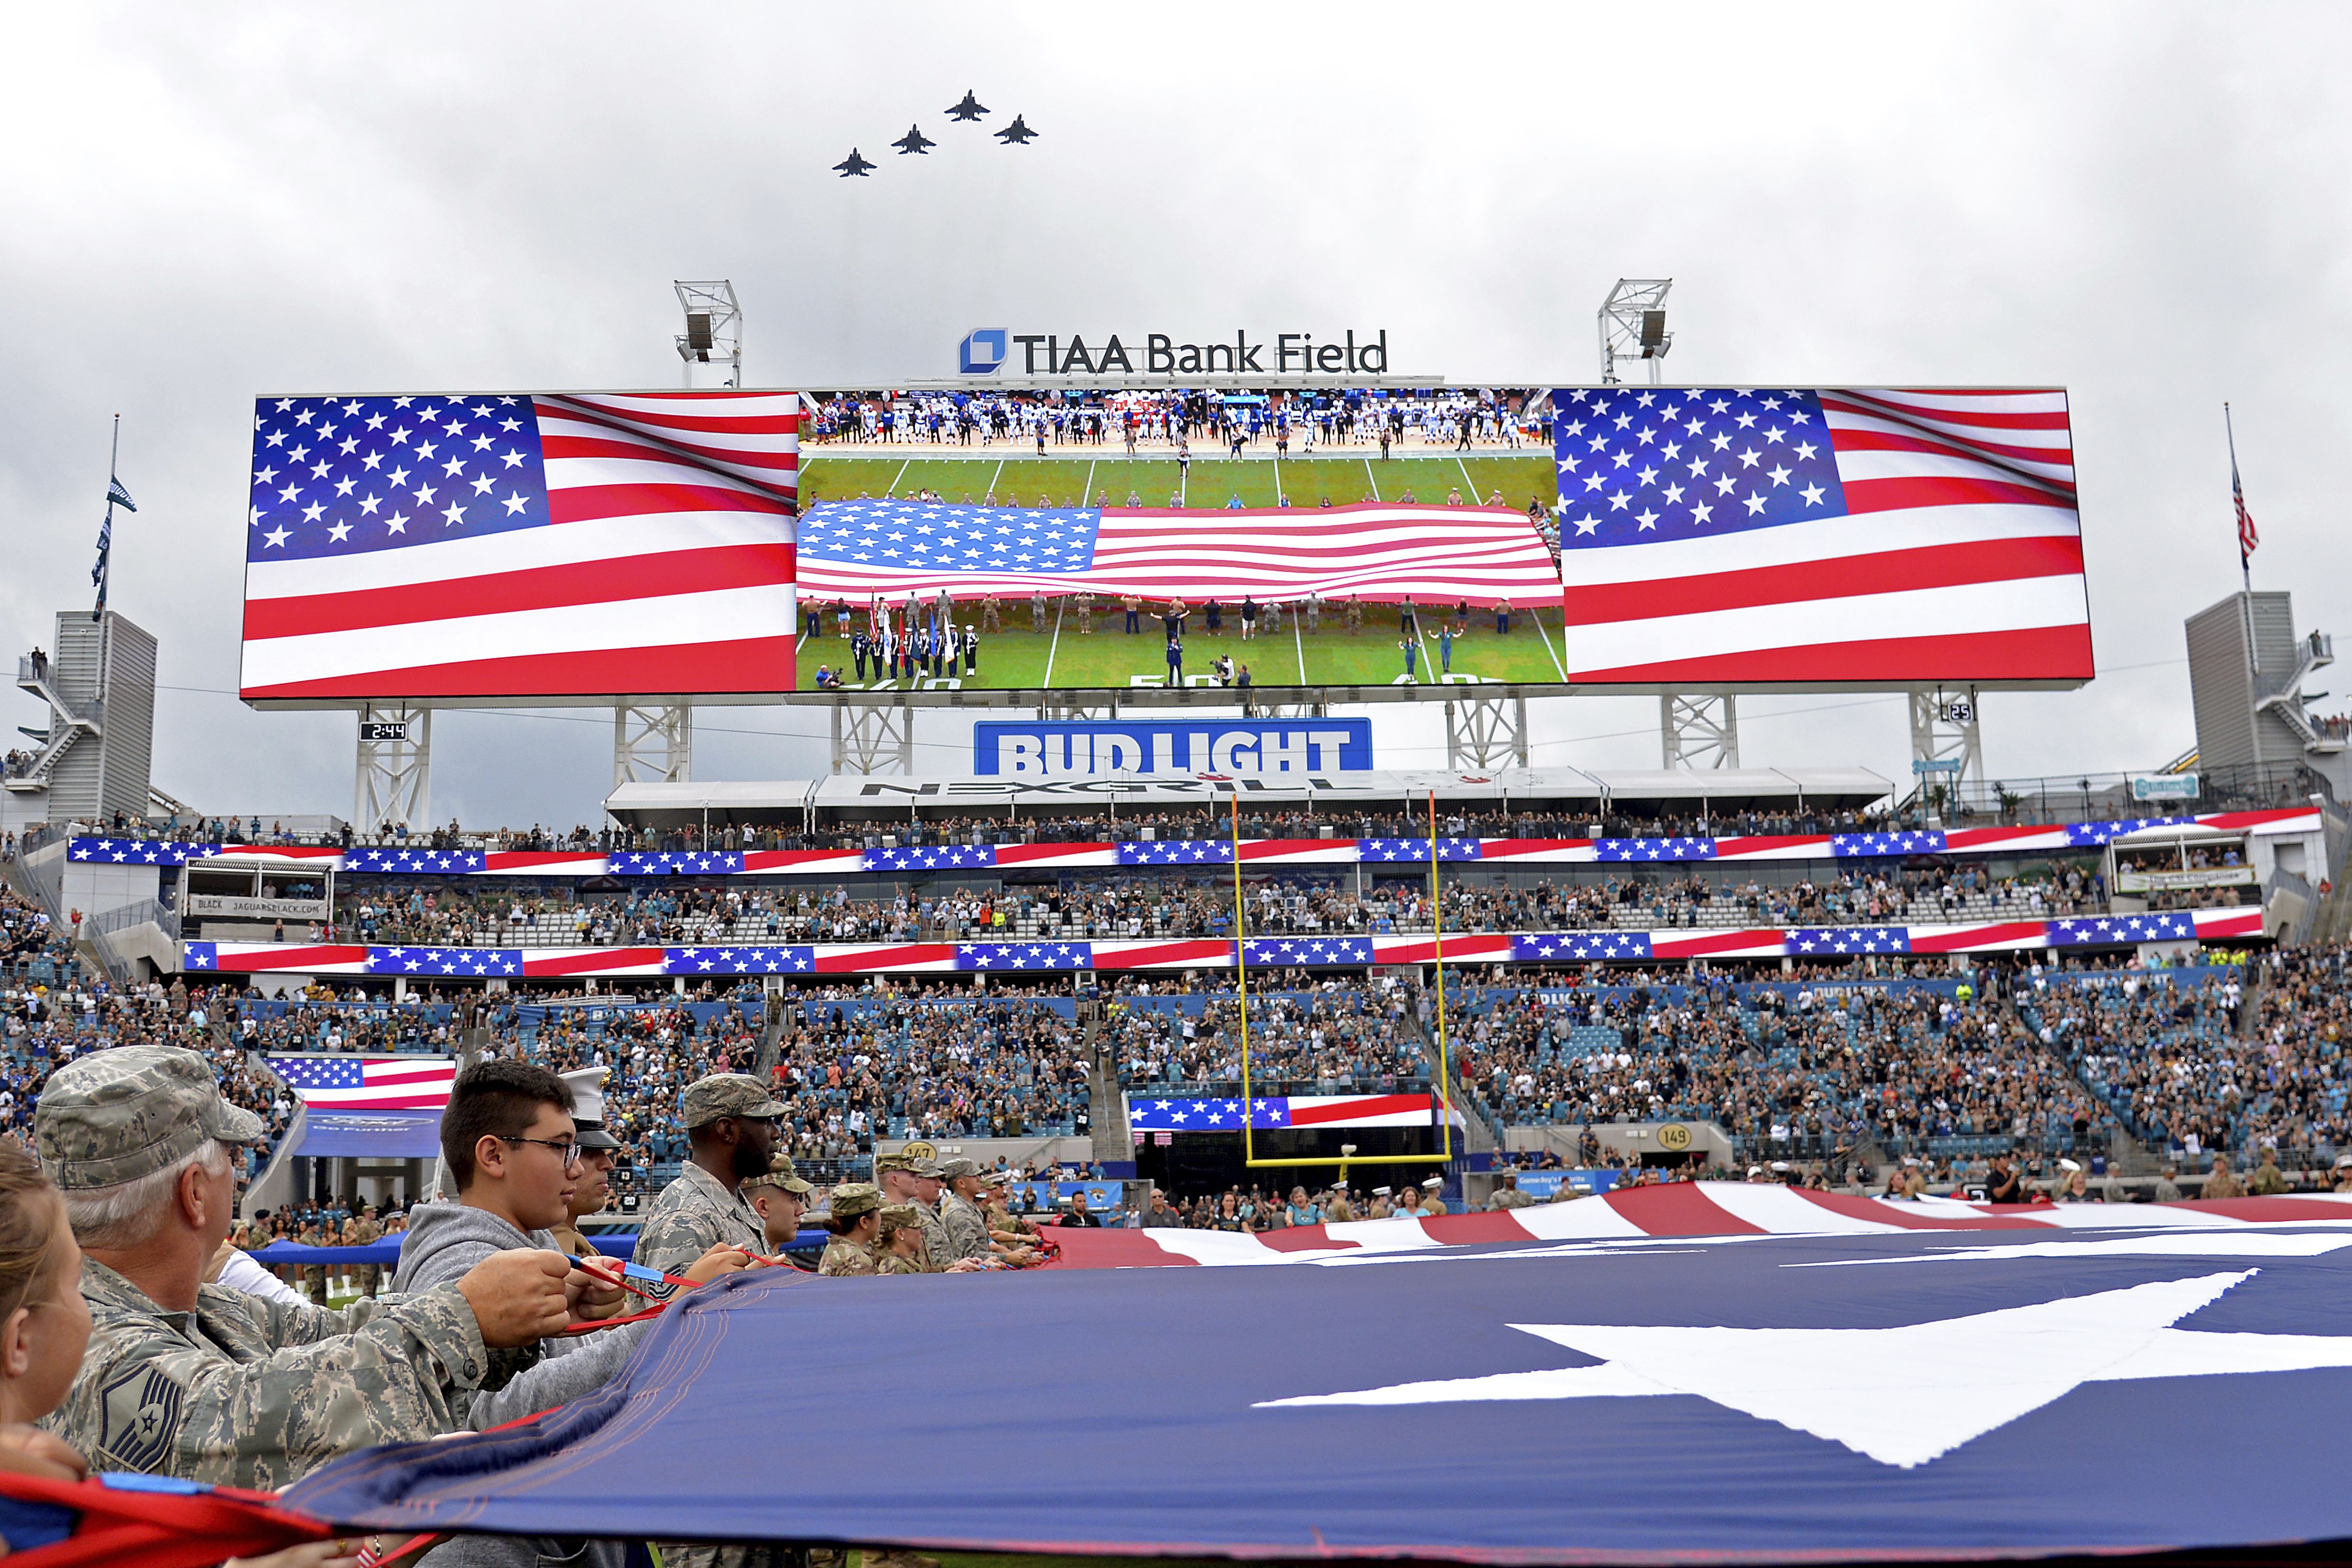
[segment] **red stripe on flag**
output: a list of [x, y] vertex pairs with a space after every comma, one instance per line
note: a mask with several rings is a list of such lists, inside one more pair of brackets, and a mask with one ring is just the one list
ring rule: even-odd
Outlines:
[[1420, 1112], [1433, 1113], [1434, 1100], [1426, 1093], [1369, 1096], [1331, 1104], [1304, 1105], [1293, 1098], [1288, 1120], [1293, 1127], [1348, 1121], [1369, 1117]]
[[1780, 928], [1764, 928], [1706, 933], [1659, 931], [1650, 932], [1654, 953], [1685, 957], [1740, 951], [1784, 944], [1790, 931]]
[[215, 969], [243, 973], [299, 971], [320, 966], [365, 963], [370, 951], [365, 945], [306, 945], [267, 948], [259, 952], [235, 953], [216, 949]]
[[[1480, 840], [1479, 857], [1483, 859], [1548, 854], [1591, 847], [1594, 841], [1587, 838], [1505, 838]], [[1594, 801], [1591, 809], [1596, 813], [1600, 808], [1600, 802]]]
[[814, 968], [820, 973], [880, 973], [923, 964], [952, 963], [956, 955], [955, 944], [930, 943], [862, 948], [850, 952], [828, 954], [819, 948]]
[[1353, 847], [1349, 840], [1299, 838], [1295, 839], [1244, 840], [1240, 851], [1243, 859], [1247, 860], [1335, 850]]
[[1831, 835], [1803, 835], [1800, 836], [1755, 836], [1718, 839], [1715, 841], [1717, 857], [1722, 858], [1758, 855], [1786, 848], [1821, 847], [1825, 849], [1831, 844]]
[[523, 693], [552, 697], [639, 693], [770, 694], [794, 689], [794, 638], [787, 636], [633, 648], [596, 649], [568, 653], [519, 656], [376, 671], [242, 689], [246, 700], [376, 697], [392, 691], [414, 698], [502, 697]]
[[606, 949], [552, 957], [525, 957], [525, 973], [531, 976], [592, 973], [615, 969], [649, 967], [657, 971], [665, 961], [665, 950], [657, 946]]
[[1717, 612], [1769, 604], [1795, 604], [1824, 599], [2058, 575], [2080, 576], [2084, 569], [2080, 540], [2073, 537], [2022, 537], [1889, 551], [1828, 561], [1804, 562], [1653, 581], [1624, 582], [1567, 593], [1565, 613], [1569, 625], [1592, 625]]
[[793, 583], [795, 546], [786, 542], [665, 552], [403, 585], [289, 597], [251, 599], [246, 604], [245, 640], [310, 635], [562, 606], [606, 603]]
[[1908, 1229], [1954, 1230], [1973, 1229], [2046, 1229], [2050, 1226], [2030, 1219], [1980, 1215], [1972, 1218], [1930, 1216], [1916, 1208], [1890, 1203], [1883, 1204], [1864, 1196], [1791, 1187], [1801, 1196], [1829, 1212], [1848, 1217], [1864, 1219]]
[[613, 517], [636, 517], [662, 513], [704, 511], [793, 515], [792, 504], [740, 489], [681, 484], [594, 484], [562, 488], [551, 487], [548, 498], [551, 521], [557, 524]]
[[1763, 1228], [1731, 1214], [1705, 1195], [1696, 1183], [1673, 1183], [1610, 1192], [1600, 1198], [1633, 1225], [1652, 1236], [1711, 1236], [1767, 1234]]
[[1200, 940], [1158, 943], [1108, 952], [1105, 944], [1096, 944], [1092, 967], [1102, 970], [1162, 966], [1176, 963], [1196, 963], [1229, 967], [1234, 957], [1234, 943], [1223, 940]]
[[2072, 467], [2072, 452], [2067, 448], [2010, 446], [1975, 438], [1939, 439], [1932, 436], [1848, 427], [1835, 430], [1832, 442], [1839, 452], [1860, 450], [1905, 451], [1976, 459], [1990, 457], [2017, 463]]
[[[1880, 400], [1850, 391], [1824, 392], [1820, 395], [1824, 409], [1866, 414], [1877, 416], [1996, 429], [2024, 430], [2063, 430], [2069, 428], [2070, 416], [2064, 409], [2035, 412], [2003, 411], [1991, 408], [1933, 409], [1899, 402]], [[1990, 395], [2013, 395], [2048, 389], [2021, 389]]]
[[1581, 682], [1686, 680], [1853, 681], [1862, 670], [1870, 681], [2088, 680], [2095, 676], [2087, 624], [2008, 631], [1817, 644], [1788, 648], [1769, 648], [1611, 668], [1570, 671], [1570, 680]]
[[1913, 953], [1926, 953], [1972, 951], [1982, 947], [2045, 938], [2049, 930], [2046, 921], [2002, 922], [1969, 927], [1953, 933], [1933, 932], [1929, 928], [1911, 927], [1910, 947]]
[[1031, 861], [1061, 859], [1108, 851], [1115, 853], [1117, 845], [1110, 843], [1054, 843], [1047, 844], [998, 845], [995, 849], [995, 859], [1000, 866]]
[[1854, 514], [1963, 504], [2029, 504], [2072, 512], [2075, 509], [2073, 498], [2028, 484], [1960, 476], [1922, 476], [1915, 477], [1842, 480], [1847, 512]]

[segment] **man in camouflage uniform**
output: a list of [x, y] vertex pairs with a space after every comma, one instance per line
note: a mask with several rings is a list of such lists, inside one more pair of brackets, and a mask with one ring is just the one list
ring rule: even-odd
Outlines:
[[[784, 1108], [755, 1077], [732, 1073], [710, 1075], [688, 1086], [680, 1099], [680, 1113], [691, 1143], [691, 1157], [677, 1178], [656, 1197], [643, 1225], [634, 1260], [666, 1273], [679, 1274], [716, 1244], [728, 1243], [756, 1254], [765, 1248], [764, 1224], [741, 1191], [741, 1183], [769, 1171]], [[790, 1549], [770, 1545], [656, 1542], [667, 1568], [763, 1568], [786, 1562]], [[676, 1286], [647, 1285], [647, 1295], [663, 1300], [676, 1293]]]
[[[765, 1250], [764, 1222], [740, 1190], [743, 1180], [766, 1174], [773, 1155], [779, 1119], [785, 1110], [755, 1078], [742, 1074], [716, 1074], [689, 1085], [681, 1098], [681, 1118], [688, 1130], [693, 1154], [677, 1177], [656, 1197], [645, 1220], [635, 1255], [635, 1261], [666, 1273], [680, 1273], [716, 1244], [728, 1243], [757, 1254]], [[647, 1289], [657, 1300], [675, 1293], [675, 1287], [652, 1286]]]
[[[382, 1239], [384, 1232], [378, 1219], [375, 1205], [368, 1204], [352, 1228], [352, 1238], [359, 1245], [369, 1245]], [[358, 1270], [360, 1294], [372, 1298], [378, 1293], [382, 1281], [382, 1268], [378, 1264], [361, 1265]]]
[[[327, 1305], [328, 1298], [326, 1268], [322, 1265], [303, 1265], [301, 1270], [304, 1292], [313, 1305], [323, 1308]], [[305, 1225], [298, 1234], [298, 1245], [312, 1247], [322, 1247], [331, 1245], [323, 1226], [315, 1221]]]
[[832, 1190], [829, 1210], [835, 1232], [822, 1254], [818, 1273], [826, 1276], [866, 1276], [879, 1272], [875, 1245], [856, 1236], [859, 1219], [882, 1208], [881, 1195], [874, 1184], [859, 1183], [838, 1185]]
[[196, 1051], [134, 1045], [93, 1054], [58, 1071], [45, 1089], [35, 1117], [35, 1146], [45, 1173], [60, 1191], [86, 1255], [81, 1290], [93, 1316], [89, 1345], [65, 1404], [44, 1424], [103, 1469], [136, 1471], [253, 1489], [281, 1489], [327, 1462], [368, 1447], [427, 1438], [460, 1426], [455, 1407], [488, 1374], [489, 1349], [518, 1347], [562, 1331], [568, 1320], [564, 1262], [551, 1254], [518, 1253], [484, 1262], [460, 1279], [396, 1302], [362, 1301], [340, 1313], [278, 1302], [202, 1283], [204, 1267], [230, 1229], [237, 1177], [231, 1148], [261, 1141], [260, 1119], [221, 1100], [209, 1062]]
[[947, 1250], [944, 1257], [935, 1253], [933, 1260], [942, 1267], [963, 1258], [987, 1259], [992, 1250], [986, 1219], [976, 1200], [982, 1195], [983, 1185], [977, 1163], [966, 1156], [952, 1156], [939, 1163], [937, 1168], [945, 1187], [938, 1217]]
[[772, 1155], [769, 1171], [740, 1182], [739, 1189], [762, 1220], [764, 1251], [772, 1255], [781, 1254], [796, 1238], [813, 1185], [798, 1176], [793, 1162], [783, 1154]]
[[954, 1256], [945, 1227], [934, 1205], [940, 1189], [939, 1166], [929, 1159], [899, 1152], [878, 1154], [873, 1163], [883, 1204], [910, 1204], [917, 1208], [925, 1238], [921, 1261], [925, 1272], [942, 1271]]
[[1509, 1210], [1533, 1205], [1535, 1199], [1517, 1187], [1516, 1172], [1507, 1169], [1499, 1173], [1497, 1184], [1489, 1200], [1489, 1208], [1495, 1210]]
[[875, 1272], [883, 1275], [912, 1275], [923, 1272], [913, 1254], [919, 1243], [920, 1219], [912, 1205], [892, 1205], [880, 1209], [881, 1222]]

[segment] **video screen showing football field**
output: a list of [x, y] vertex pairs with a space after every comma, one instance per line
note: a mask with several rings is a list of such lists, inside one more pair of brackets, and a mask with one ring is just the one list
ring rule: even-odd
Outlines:
[[[1175, 460], [1138, 458], [950, 457], [929, 444], [913, 446], [907, 458], [803, 457], [800, 689], [1110, 689], [1250, 687], [1556, 683], [1564, 679], [1556, 571], [1527, 574], [1526, 560], [1545, 560], [1542, 531], [1557, 500], [1553, 465], [1545, 454]], [[885, 504], [925, 503], [920, 521], [883, 519], [881, 537], [949, 527], [989, 506], [1068, 516], [1072, 509], [1258, 514], [1250, 521], [1275, 541], [1310, 538], [1372, 505], [1425, 507], [1432, 546], [1457, 529], [1467, 538], [1518, 533], [1520, 574], [1507, 588], [1437, 597], [1385, 591], [1303, 598], [1194, 592], [1172, 567], [1146, 592], [1045, 592], [1013, 584], [985, 594], [959, 583], [949, 607], [932, 595], [843, 576], [842, 532]], [[1112, 554], [1108, 545], [1090, 558], [1098, 572]], [[1181, 534], [1182, 519], [1154, 521]]]

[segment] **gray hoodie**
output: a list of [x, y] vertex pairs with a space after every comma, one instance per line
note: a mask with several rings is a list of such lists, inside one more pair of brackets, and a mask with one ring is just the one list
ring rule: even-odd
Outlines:
[[[551, 1338], [521, 1351], [491, 1351], [491, 1372], [463, 1416], [471, 1429], [481, 1430], [570, 1402], [595, 1390], [620, 1372], [650, 1324], [634, 1324], [576, 1337]], [[394, 1290], [413, 1292], [457, 1280], [495, 1252], [528, 1247], [559, 1251], [551, 1233], [542, 1230], [526, 1233], [497, 1215], [446, 1200], [414, 1209], [393, 1283]], [[561, 1563], [583, 1568], [623, 1568], [626, 1550], [619, 1542], [459, 1536], [426, 1554], [422, 1568], [537, 1568], [538, 1564]]]

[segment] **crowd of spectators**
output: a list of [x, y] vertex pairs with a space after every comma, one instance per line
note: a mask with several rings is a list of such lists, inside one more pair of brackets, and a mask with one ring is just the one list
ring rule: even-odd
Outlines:
[[1227, 448], [1262, 445], [1307, 456], [1318, 445], [1328, 447], [1509, 450], [1549, 444], [1549, 406], [1518, 390], [1461, 388], [1368, 395], [1276, 390], [1268, 395], [1202, 390], [1023, 393], [845, 393], [818, 395], [803, 438], [814, 445], [1071, 446], [1167, 451], [1199, 441]]
[[[1272, 1093], [1405, 1092], [1430, 1087], [1434, 1061], [1421, 1028], [1427, 1008], [1418, 988], [1328, 978], [1290, 988], [1253, 987], [1247, 1019], [1252, 1088]], [[1227, 990], [1164, 1007], [1143, 999], [1114, 1000], [1107, 1046], [1128, 1089], [1147, 1091], [1159, 1086], [1197, 1093], [1211, 1089], [1238, 1092], [1242, 1084], [1242, 1006], [1237, 994]]]
[[1512, 987], [1475, 988], [1465, 996], [1453, 1058], [1468, 1100], [1498, 1126], [1679, 1119], [1713, 1120], [1748, 1149], [1782, 1156], [1838, 1157], [1862, 1149], [1954, 1154], [2011, 1145], [2057, 1152], [2085, 1146], [2115, 1119], [1996, 999], [1969, 984], [1892, 979], [1880, 984], [1823, 987], [1754, 987], [1743, 997], [1726, 983], [1666, 986], [1600, 985], [1559, 992]]

